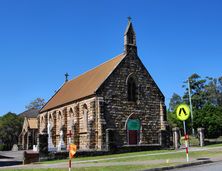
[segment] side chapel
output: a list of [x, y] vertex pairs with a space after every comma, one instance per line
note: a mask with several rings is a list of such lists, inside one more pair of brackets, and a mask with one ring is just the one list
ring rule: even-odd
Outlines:
[[136, 35], [130, 18], [124, 36], [124, 52], [118, 55], [112, 59], [85, 73], [71, 80], [64, 83], [63, 85], [41, 110], [38, 116], [39, 134], [48, 134], [48, 145], [49, 150], [60, 150], [65, 149], [69, 142], [76, 143], [78, 150], [108, 150], [112, 147], [116, 148], [126, 146], [150, 146], [155, 145], [166, 146], [167, 139], [169, 138], [166, 133], [167, 129], [165, 102], [164, 96], [138, 56], [136, 42]]
[[34, 108], [32, 108], [25, 111], [20, 114], [19, 113], [19, 118], [20, 117], [24, 118], [22, 130], [19, 136], [18, 141], [19, 149], [25, 150], [29, 150], [34, 148], [32, 147], [37, 145], [37, 143], [38, 127], [38, 123], [37, 116], [39, 112], [39, 110]]

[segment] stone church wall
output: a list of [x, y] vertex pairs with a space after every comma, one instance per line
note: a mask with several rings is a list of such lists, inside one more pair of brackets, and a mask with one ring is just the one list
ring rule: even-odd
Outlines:
[[[131, 51], [124, 59], [111, 75], [104, 83], [97, 92], [97, 96], [86, 99], [43, 113], [39, 115], [40, 133], [47, 133], [47, 127], [48, 121], [53, 121], [52, 136], [52, 140], [54, 147], [58, 147], [60, 139], [60, 131], [62, 126], [63, 134], [63, 140], [66, 146], [69, 143], [70, 139], [67, 135], [71, 130], [71, 142], [77, 145], [78, 149], [83, 150], [93, 149], [98, 150], [106, 150], [109, 148], [108, 144], [114, 147], [120, 147], [128, 144], [127, 121], [131, 116], [138, 118], [141, 122], [141, 129], [139, 135], [139, 144], [144, 145], [160, 144], [162, 134], [161, 130], [165, 130], [166, 123], [165, 118], [165, 112], [164, 97], [149, 74], [141, 63], [140, 59]], [[137, 102], [129, 102], [127, 98], [127, 80], [129, 76], [133, 77], [136, 83], [137, 95]], [[87, 115], [87, 121], [86, 119], [84, 115]]]
[[[141, 63], [140, 60], [132, 50], [125, 58], [111, 75], [105, 82], [101, 87], [98, 92], [98, 96], [104, 97], [104, 115], [106, 122], [106, 129], [111, 129], [115, 130], [114, 138], [117, 146], [122, 146], [128, 144], [127, 136], [126, 122], [130, 115], [133, 114], [140, 120], [142, 125], [142, 129], [140, 133], [140, 144], [160, 144], [160, 130], [165, 128], [164, 116], [165, 114], [162, 108], [164, 107], [164, 97], [149, 74]], [[129, 102], [127, 98], [127, 80], [130, 75], [134, 78], [136, 82], [137, 94], [137, 102]]]
[[[71, 132], [71, 142], [76, 144], [78, 148], [82, 150], [95, 149], [101, 149], [101, 142], [98, 142], [100, 132], [99, 129], [101, 128], [98, 123], [98, 109], [99, 105], [97, 105], [97, 98], [93, 97], [88, 99], [87, 99], [67, 105], [67, 106], [59, 108], [40, 114], [38, 118], [39, 122], [39, 128], [40, 134], [47, 134], [47, 126], [49, 121], [53, 126], [51, 130], [52, 138], [52, 142], [54, 147], [58, 147], [60, 139], [60, 134], [61, 128], [63, 131], [63, 140], [66, 146], [69, 143], [70, 139], [67, 133]], [[84, 120], [84, 112], [87, 112], [87, 119]]]
[[[54, 147], [58, 147], [60, 139], [60, 131], [62, 126], [63, 130], [63, 140], [66, 146], [69, 143], [70, 139], [67, 135], [71, 130], [71, 142], [77, 144], [78, 149], [83, 150], [93, 149], [98, 150], [107, 150], [109, 142], [113, 147], [120, 147], [128, 144], [127, 121], [131, 116], [138, 118], [141, 123], [141, 128], [138, 139], [140, 145], [144, 145], [161, 144], [162, 133], [161, 130], [165, 130], [166, 123], [165, 118], [165, 112], [164, 97], [151, 77], [139, 59], [133, 51], [131, 51], [118, 66], [111, 75], [104, 83], [97, 92], [96, 96], [76, 102], [70, 104], [41, 114], [39, 115], [40, 133], [47, 133], [47, 125], [48, 121], [53, 121], [52, 136], [52, 140]], [[128, 101], [127, 94], [127, 80], [130, 76], [133, 77], [136, 83], [137, 101], [133, 102]]]

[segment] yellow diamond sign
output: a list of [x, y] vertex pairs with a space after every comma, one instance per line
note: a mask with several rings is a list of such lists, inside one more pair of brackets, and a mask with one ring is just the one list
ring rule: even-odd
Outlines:
[[176, 113], [178, 119], [182, 121], [183, 121], [187, 120], [190, 116], [190, 109], [188, 105], [184, 104], [180, 104], [177, 108]]
[[70, 154], [69, 152], [70, 155], [70, 159], [73, 158], [77, 151], [77, 146], [74, 144], [70, 144], [69, 149]]

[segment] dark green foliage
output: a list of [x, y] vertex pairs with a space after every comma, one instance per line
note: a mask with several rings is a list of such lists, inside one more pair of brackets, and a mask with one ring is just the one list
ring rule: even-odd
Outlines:
[[168, 123], [169, 123], [171, 127], [177, 127], [182, 128], [183, 127], [182, 122], [177, 119], [176, 114], [176, 107], [178, 106], [176, 106], [174, 111], [172, 112], [168, 111], [168, 115], [167, 113], [168, 117], [167, 116]]
[[0, 144], [0, 151], [3, 151], [5, 149], [5, 145], [4, 144]]
[[169, 123], [171, 127], [177, 127], [181, 128], [183, 127], [182, 122], [177, 119], [176, 116], [176, 109], [178, 105], [182, 103], [182, 99], [178, 94], [174, 93], [170, 101], [169, 107], [169, 111], [167, 113], [167, 117], [168, 123]]
[[195, 111], [194, 116], [194, 128], [196, 128], [200, 127], [205, 128], [205, 136], [208, 138], [216, 138], [220, 136], [221, 135], [222, 125], [222, 108], [218, 106], [214, 106], [211, 104], [206, 104], [203, 108]]
[[18, 142], [18, 137], [21, 132], [22, 126], [22, 118], [18, 117], [16, 114], [9, 112], [0, 118], [0, 138], [2, 142], [4, 148], [2, 149], [5, 150], [11, 150], [13, 144], [17, 144]]
[[[216, 78], [207, 77], [203, 79], [197, 74], [192, 74], [189, 78], [191, 92], [191, 96], [193, 108], [193, 112], [194, 120], [193, 125], [195, 129], [202, 127], [205, 128], [206, 138], [215, 138], [222, 135], [222, 81], [222, 77]], [[178, 94], [174, 93], [171, 99], [168, 114], [168, 121], [171, 127], [175, 127], [176, 126], [182, 129], [183, 127], [182, 122], [177, 120], [175, 111], [178, 104], [183, 103], [189, 104], [188, 82], [186, 79], [183, 86], [185, 89], [185, 91], [182, 99]], [[191, 128], [190, 120], [186, 120], [187, 124], [188, 132], [190, 132]]]

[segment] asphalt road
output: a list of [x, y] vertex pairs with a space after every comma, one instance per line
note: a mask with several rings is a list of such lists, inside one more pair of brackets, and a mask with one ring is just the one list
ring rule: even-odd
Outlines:
[[0, 151], [0, 168], [3, 167], [5, 167], [17, 165], [21, 165], [23, 160], [23, 152], [25, 151], [19, 151], [15, 152], [9, 151]]
[[215, 162], [217, 163], [206, 164], [198, 166], [191, 167], [178, 169], [171, 170], [174, 171], [222, 171], [222, 162]]

